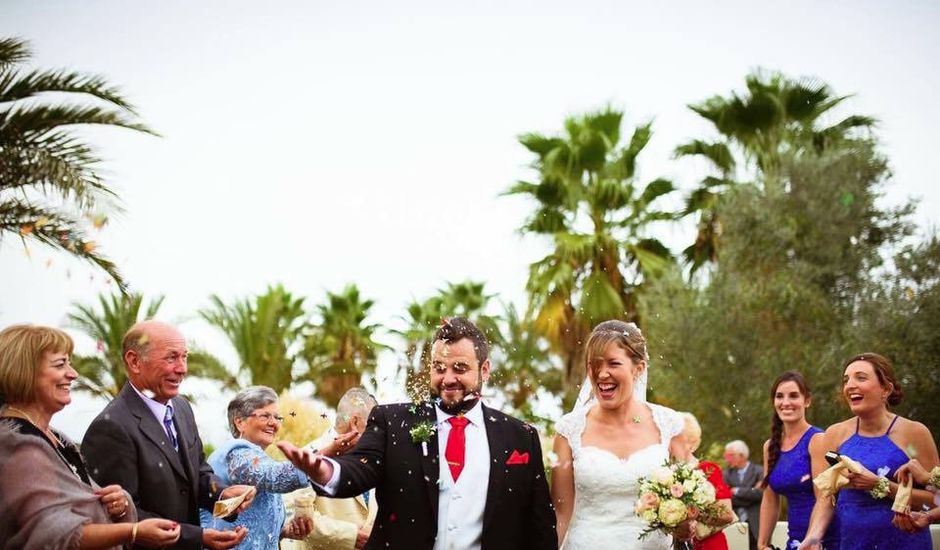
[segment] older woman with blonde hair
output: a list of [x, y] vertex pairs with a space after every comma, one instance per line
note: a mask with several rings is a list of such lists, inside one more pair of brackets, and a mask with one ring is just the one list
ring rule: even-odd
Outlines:
[[688, 462], [695, 465], [702, 471], [715, 489], [716, 500], [723, 508], [723, 513], [718, 517], [703, 518], [696, 524], [696, 535], [693, 544], [694, 550], [728, 550], [729, 546], [722, 529], [733, 522], [736, 518], [732, 509], [731, 500], [732, 495], [730, 487], [724, 482], [720, 466], [714, 462], [706, 461], [700, 461], [693, 455], [701, 444], [702, 430], [697, 418], [691, 412], [679, 412], [684, 421], [684, 429], [682, 435], [687, 447], [689, 456]]
[[157, 547], [171, 544], [179, 538], [180, 527], [172, 521], [160, 519], [137, 520], [136, 509], [128, 494], [118, 485], [99, 487], [89, 476], [77, 445], [50, 426], [51, 418], [71, 402], [71, 385], [79, 376], [69, 363], [74, 344], [67, 334], [55, 328], [29, 325], [13, 325], [0, 332], [0, 450], [0, 485], [3, 497], [0, 501], [0, 538], [7, 548], [38, 549], [103, 549], [134, 545]]

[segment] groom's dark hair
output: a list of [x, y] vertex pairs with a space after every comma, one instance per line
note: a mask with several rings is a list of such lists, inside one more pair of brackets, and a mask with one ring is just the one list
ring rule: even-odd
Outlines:
[[452, 344], [466, 338], [472, 342], [476, 357], [481, 367], [488, 357], [488, 344], [485, 336], [479, 328], [466, 318], [456, 317], [443, 319], [441, 325], [437, 330], [434, 337], [434, 341], [441, 340], [448, 344]]

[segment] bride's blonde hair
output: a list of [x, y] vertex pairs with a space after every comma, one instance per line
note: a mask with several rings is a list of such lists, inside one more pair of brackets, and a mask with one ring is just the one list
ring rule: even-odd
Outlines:
[[592, 366], [596, 360], [603, 356], [604, 351], [610, 343], [615, 343], [624, 350], [634, 363], [648, 360], [648, 356], [645, 338], [636, 324], [617, 320], [608, 320], [597, 325], [593, 330], [585, 346], [585, 364], [586, 372], [592, 373]]

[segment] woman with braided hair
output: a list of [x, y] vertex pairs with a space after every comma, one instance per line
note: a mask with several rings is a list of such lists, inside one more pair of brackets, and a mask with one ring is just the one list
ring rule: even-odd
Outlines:
[[[815, 501], [813, 488], [809, 445], [812, 438], [822, 436], [823, 430], [808, 423], [805, 411], [811, 406], [812, 394], [805, 379], [799, 372], [791, 370], [783, 373], [773, 383], [770, 394], [773, 409], [771, 437], [764, 443], [764, 489], [761, 505], [758, 550], [770, 549], [770, 541], [779, 516], [781, 494], [788, 499], [788, 539], [786, 550], [797, 549], [805, 536]], [[822, 544], [826, 550], [839, 549], [839, 522], [834, 518], [827, 531]]]

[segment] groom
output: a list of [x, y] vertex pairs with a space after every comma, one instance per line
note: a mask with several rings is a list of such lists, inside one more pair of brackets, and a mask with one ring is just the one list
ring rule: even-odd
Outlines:
[[357, 446], [347, 454], [333, 459], [297, 449], [288, 443], [277, 444], [288, 458], [309, 475], [317, 492], [332, 497], [349, 498], [375, 487], [379, 513], [365, 549], [479, 549], [486, 550], [557, 549], [555, 517], [544, 475], [539, 437], [534, 428], [498, 411], [486, 407], [480, 400], [481, 385], [489, 378], [490, 364], [486, 339], [475, 325], [462, 317], [445, 320], [436, 333], [432, 349], [430, 383], [433, 403], [414, 405], [406, 403], [376, 406]]

